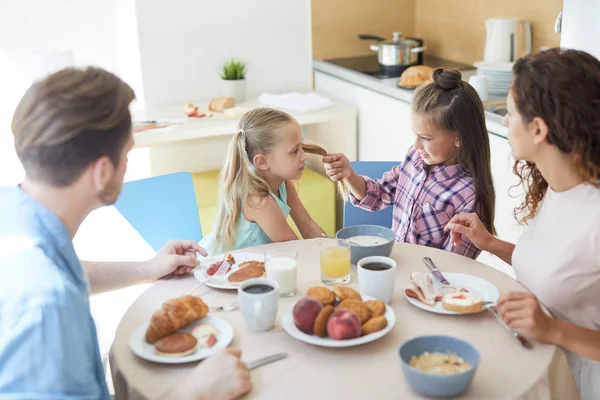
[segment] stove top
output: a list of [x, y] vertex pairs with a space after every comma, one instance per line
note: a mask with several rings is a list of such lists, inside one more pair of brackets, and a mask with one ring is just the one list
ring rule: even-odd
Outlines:
[[[410, 65], [400, 69], [398, 74], [386, 74], [382, 72], [378, 63], [376, 55], [370, 55], [368, 56], [364, 56], [324, 60], [330, 63], [352, 70], [366, 74], [378, 79], [384, 79], [398, 77], [406, 68], [410, 67]], [[447, 60], [437, 57], [425, 54], [424, 57], [424, 64], [434, 68], [442, 67], [463, 70], [473, 70], [476, 68], [472, 65]]]

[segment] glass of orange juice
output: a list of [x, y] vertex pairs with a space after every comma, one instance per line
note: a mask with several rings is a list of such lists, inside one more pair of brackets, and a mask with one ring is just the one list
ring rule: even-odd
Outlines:
[[350, 282], [351, 263], [350, 246], [347, 241], [343, 240], [334, 239], [325, 241], [320, 244], [320, 259], [321, 279], [324, 284], [333, 285], [346, 284]]

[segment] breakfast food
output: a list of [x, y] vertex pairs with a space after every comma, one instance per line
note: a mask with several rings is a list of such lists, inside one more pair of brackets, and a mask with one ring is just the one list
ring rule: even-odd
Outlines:
[[372, 318], [365, 322], [362, 326], [362, 336], [368, 335], [384, 329], [387, 325], [387, 319], [383, 316], [379, 316]]
[[335, 311], [334, 306], [328, 305], [321, 310], [317, 316], [314, 323], [314, 334], [320, 337], [325, 337], [327, 334], [327, 324], [330, 317]]
[[196, 350], [198, 341], [193, 335], [186, 333], [174, 333], [158, 340], [155, 344], [155, 352], [159, 355], [171, 357], [182, 357], [194, 353]]
[[371, 314], [371, 318], [373, 318], [379, 316], [383, 316], [386, 310], [386, 306], [384, 302], [380, 300], [372, 300], [368, 301], [366, 301], [363, 305], [367, 308], [368, 308]]
[[309, 334], [313, 333], [315, 321], [322, 309], [321, 303], [314, 299], [309, 297], [305, 297], [296, 303], [293, 309], [293, 317], [296, 327], [303, 332]]
[[412, 66], [406, 69], [401, 75], [398, 83], [401, 87], [410, 88], [415, 88], [422, 84], [426, 83], [431, 82], [431, 74], [433, 70], [431, 67], [423, 65], [418, 65], [416, 66]]
[[347, 299], [354, 299], [362, 301], [362, 298], [360, 294], [355, 290], [351, 288], [343, 287], [337, 286], [339, 287], [334, 288], [334, 292], [340, 301], [343, 301]]
[[232, 97], [215, 97], [209, 104], [209, 110], [212, 111], [222, 112], [226, 109], [235, 107], [236, 106], [236, 102], [234, 98]]
[[320, 302], [324, 306], [333, 305], [335, 301], [335, 296], [334, 292], [324, 287], [312, 287], [307, 291], [307, 296], [315, 299]]
[[171, 334], [176, 332], [183, 327], [207, 315], [209, 308], [199, 297], [187, 295], [177, 298], [168, 300], [162, 304], [162, 308], [154, 313], [151, 320], [145, 335], [145, 338], [148, 343], [153, 344], [158, 340]]
[[199, 347], [208, 348], [213, 347], [217, 342], [217, 338], [220, 332], [214, 325], [206, 323], [197, 326], [190, 332], [198, 341]]
[[472, 368], [471, 364], [467, 362], [460, 357], [453, 353], [429, 352], [424, 352], [423, 354], [416, 356], [412, 356], [409, 362], [409, 365], [421, 371], [432, 374], [447, 375], [462, 373]]
[[265, 263], [260, 261], [251, 260], [251, 261], [242, 262], [239, 264], [238, 265], [238, 269], [240, 269], [253, 266], [263, 267], [264, 269]]
[[457, 292], [444, 295], [442, 299], [442, 302], [444, 309], [464, 314], [478, 312], [482, 310], [483, 306], [482, 299], [479, 298], [470, 293]]
[[322, 338], [328, 337], [335, 340], [346, 340], [368, 335], [386, 328], [389, 323], [384, 315], [387, 307], [384, 302], [377, 300], [371, 300], [364, 302], [360, 299], [354, 298], [359, 293], [349, 288], [337, 292], [348, 297], [341, 301], [334, 307], [335, 295], [329, 289], [322, 287], [311, 287], [307, 293], [307, 297], [302, 298], [295, 304], [292, 313], [295, 326], [301, 331], [307, 334], [313, 334]]
[[252, 265], [241, 268], [230, 274], [228, 278], [229, 283], [233, 285], [238, 285], [245, 281], [249, 279], [256, 278], [261, 278], [265, 276], [265, 270], [264, 263], [259, 263], [261, 264]]
[[389, 240], [382, 237], [369, 235], [360, 235], [358, 236], [353, 236], [346, 240], [351, 244], [362, 246], [376, 246], [391, 242]]
[[434, 284], [434, 279], [432, 273], [416, 272], [412, 272], [410, 275], [410, 280], [405, 289], [405, 294], [409, 297], [415, 298], [422, 303], [432, 307], [446, 295], [456, 293], [467, 293], [468, 291], [463, 288], [459, 288], [449, 285], [443, 285], [439, 286]]
[[360, 337], [362, 330], [362, 326], [358, 315], [350, 310], [342, 309], [334, 312], [330, 317], [327, 324], [327, 332], [330, 337], [335, 340], [345, 340]]
[[352, 311], [358, 315], [361, 321], [361, 324], [369, 320], [371, 316], [371, 313], [368, 307], [364, 306], [362, 301], [354, 299], [346, 299], [339, 304], [336, 308], [336, 310], [340, 310], [345, 309]]

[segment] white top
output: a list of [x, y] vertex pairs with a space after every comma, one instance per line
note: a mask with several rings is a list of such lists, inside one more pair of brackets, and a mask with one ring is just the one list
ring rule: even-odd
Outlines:
[[[518, 241], [513, 255], [512, 262], [518, 280], [537, 296], [540, 301], [551, 311], [556, 318], [569, 321], [580, 326], [600, 331], [600, 301], [598, 296], [600, 292], [600, 189], [585, 183], [567, 191], [559, 192], [549, 189], [538, 213], [523, 236]], [[569, 364], [575, 380], [579, 388], [582, 399], [600, 399], [600, 363], [591, 360], [568, 351]]]
[[600, 190], [590, 185], [581, 185], [564, 192], [556, 192], [549, 188], [537, 215], [531, 223], [526, 232], [518, 241], [513, 256], [512, 262], [518, 280], [537, 296], [542, 303], [552, 312], [554, 316], [591, 329], [600, 330], [600, 303], [598, 296], [600, 289]]

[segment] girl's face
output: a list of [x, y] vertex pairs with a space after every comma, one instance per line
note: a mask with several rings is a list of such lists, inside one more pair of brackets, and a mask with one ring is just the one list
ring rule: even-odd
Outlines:
[[449, 165], [457, 163], [460, 146], [460, 141], [456, 133], [448, 133], [436, 127], [429, 119], [418, 114], [413, 114], [412, 119], [412, 130], [416, 136], [414, 146], [419, 152], [423, 160], [426, 164], [431, 166], [438, 165]]
[[295, 121], [287, 124], [281, 129], [279, 142], [271, 153], [266, 155], [267, 163], [269, 167], [269, 171], [276, 177], [286, 180], [296, 180], [300, 178], [304, 169], [307, 158], [306, 154], [302, 148], [303, 139], [302, 130], [299, 124]]

